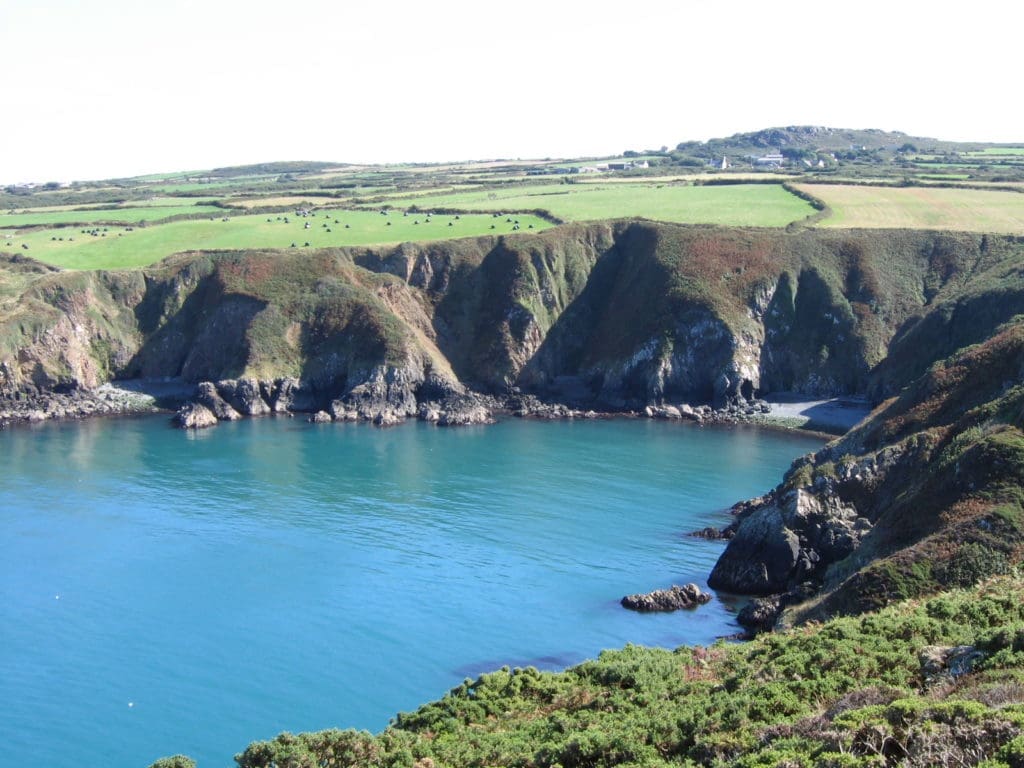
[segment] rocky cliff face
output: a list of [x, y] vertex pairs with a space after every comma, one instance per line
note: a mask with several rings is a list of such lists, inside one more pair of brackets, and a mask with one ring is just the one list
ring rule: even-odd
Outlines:
[[[682, 401], [723, 401], [781, 389], [817, 394], [887, 393], [921, 366], [912, 353], [921, 334], [948, 337], [945, 325], [925, 310], [952, 294], [969, 303], [971, 287], [1021, 249], [1012, 239], [899, 232], [790, 233], [627, 222], [564, 226], [538, 235], [307, 253], [262, 252], [181, 254], [143, 272], [58, 272], [13, 256], [0, 263], [0, 392], [89, 389], [112, 377], [179, 377], [190, 382], [256, 379], [265, 388], [287, 377], [300, 396], [292, 402], [320, 410], [347, 398], [352, 412], [371, 413], [371, 402], [405, 414], [439, 393], [524, 391], [552, 400], [611, 410]], [[901, 352], [889, 367], [884, 366], [891, 341]]]
[[[971, 584], [984, 577], [1007, 572], [1024, 557], [1024, 398], [1024, 322], [1020, 316], [990, 328], [986, 340], [935, 361], [897, 396], [885, 401], [859, 426], [818, 453], [795, 463], [780, 486], [766, 496], [739, 506], [731, 540], [710, 577], [711, 585], [728, 591], [769, 596], [755, 605], [756, 625], [769, 626], [779, 619], [789, 622], [875, 609], [892, 601]], [[950, 341], [945, 333], [914, 353], [921, 361], [944, 354]], [[1004, 302], [1014, 294], [1003, 285], [991, 285], [990, 302]], [[947, 309], [937, 304], [931, 311], [945, 315]], [[980, 316], [1000, 317], [1006, 308]], [[925, 314], [916, 323], [934, 324]], [[924, 338], [911, 327], [907, 335]]]

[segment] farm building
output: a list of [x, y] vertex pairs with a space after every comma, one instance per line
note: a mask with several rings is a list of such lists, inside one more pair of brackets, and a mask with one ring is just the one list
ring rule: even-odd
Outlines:
[[754, 165], [759, 167], [770, 168], [781, 168], [785, 163], [785, 157], [780, 153], [770, 153], [754, 159]]

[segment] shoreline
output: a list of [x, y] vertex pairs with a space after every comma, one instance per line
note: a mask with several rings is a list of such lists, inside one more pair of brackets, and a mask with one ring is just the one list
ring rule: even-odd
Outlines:
[[821, 431], [836, 435], [844, 434], [865, 418], [872, 410], [869, 402], [864, 397], [844, 396], [810, 400], [796, 393], [781, 392], [768, 395], [764, 398], [771, 408], [768, 418], [782, 422], [791, 422], [802, 428], [812, 431]]
[[76, 421], [98, 417], [131, 416], [172, 412], [180, 403], [194, 395], [195, 386], [173, 379], [135, 379], [106, 382], [91, 390], [79, 389], [68, 392], [50, 390], [34, 391], [20, 391], [0, 397], [0, 430], [22, 425], [29, 425], [55, 421]]
[[[844, 434], [871, 412], [867, 400], [849, 395], [817, 400], [792, 392], [771, 393], [760, 399], [716, 409], [706, 405], [672, 404], [609, 411], [578, 408], [559, 402], [548, 402], [531, 395], [493, 396], [469, 391], [447, 402], [421, 402], [416, 412], [383, 419], [366, 414], [336, 413], [310, 409], [275, 409], [262, 413], [234, 413], [229, 420], [265, 415], [283, 416], [313, 422], [358, 421], [385, 427], [418, 420], [445, 426], [485, 425], [510, 417], [543, 420], [585, 420], [627, 418], [691, 422], [699, 426], [747, 425], [817, 436], [829, 441]], [[0, 430], [55, 421], [67, 422], [102, 417], [121, 417], [165, 414], [178, 421], [181, 407], [194, 403], [200, 395], [202, 385], [188, 383], [176, 378], [113, 380], [90, 390], [22, 392], [0, 398]]]

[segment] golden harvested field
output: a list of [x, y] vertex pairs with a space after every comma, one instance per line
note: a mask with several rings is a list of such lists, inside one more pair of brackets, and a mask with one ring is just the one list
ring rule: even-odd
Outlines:
[[822, 220], [818, 226], [837, 228], [899, 228], [932, 229], [1002, 233], [1024, 233], [1024, 194], [1015, 192], [949, 188], [883, 187], [840, 185], [793, 185], [797, 188], [824, 201], [833, 211], [832, 215]]

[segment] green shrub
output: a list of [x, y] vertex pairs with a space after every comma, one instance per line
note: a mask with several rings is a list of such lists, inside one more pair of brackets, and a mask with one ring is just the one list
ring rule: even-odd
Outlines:
[[1024, 768], [1024, 735], [1015, 738], [1006, 744], [997, 754], [997, 758], [1002, 761], [1011, 768]]
[[148, 768], [196, 768], [196, 763], [190, 758], [184, 755], [178, 755], [160, 758], [151, 764]]
[[1007, 574], [1010, 570], [1010, 564], [1005, 554], [978, 542], [970, 542], [961, 547], [946, 566], [944, 581], [951, 586], [968, 587], [993, 576]]

